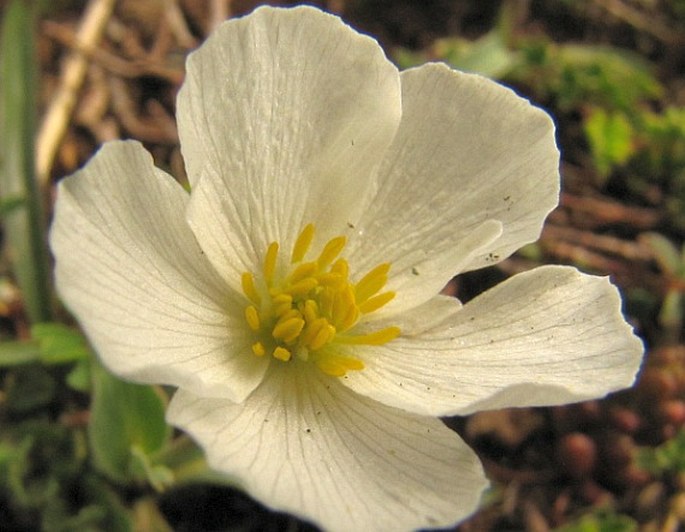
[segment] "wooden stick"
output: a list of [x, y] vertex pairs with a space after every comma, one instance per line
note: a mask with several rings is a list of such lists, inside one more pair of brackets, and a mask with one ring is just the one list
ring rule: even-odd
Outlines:
[[79, 45], [78, 49], [72, 51], [66, 62], [62, 72], [60, 84], [56, 94], [48, 109], [38, 134], [36, 145], [36, 172], [39, 185], [43, 188], [47, 187], [50, 177], [50, 171], [59, 147], [64, 137], [88, 68], [88, 56], [82, 51], [92, 51], [97, 46], [107, 22], [111, 15], [116, 0], [90, 0], [80, 26], [77, 37]]

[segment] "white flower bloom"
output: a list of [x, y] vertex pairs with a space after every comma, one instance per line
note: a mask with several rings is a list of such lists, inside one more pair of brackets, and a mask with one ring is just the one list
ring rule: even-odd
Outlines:
[[187, 78], [178, 97], [179, 132], [192, 190], [190, 194], [158, 168], [138, 142], [107, 143], [84, 169], [60, 183], [51, 238], [58, 290], [109, 369], [132, 380], [178, 386], [168, 411], [168, 421], [188, 431], [206, 451], [210, 466], [239, 478], [248, 492], [271, 507], [304, 516], [331, 530], [396, 530], [451, 524], [473, 512], [487, 483], [476, 455], [437, 417], [508, 406], [552, 405], [597, 397], [632, 384], [643, 348], [621, 316], [618, 292], [606, 279], [584, 275], [569, 267], [542, 267], [514, 277], [463, 306], [438, 292], [454, 274], [496, 263], [539, 236], [541, 224], [558, 199], [558, 157], [551, 118], [506, 88], [483, 78], [431, 64], [399, 73], [374, 41], [312, 7], [288, 9], [259, 8], [250, 16], [223, 24], [189, 60]]

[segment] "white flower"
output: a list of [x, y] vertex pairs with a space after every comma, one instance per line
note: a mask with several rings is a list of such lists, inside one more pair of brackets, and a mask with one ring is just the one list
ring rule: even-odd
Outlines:
[[551, 405], [597, 397], [632, 384], [643, 348], [621, 316], [619, 295], [606, 279], [583, 275], [573, 268], [548, 266], [517, 275], [463, 306], [438, 292], [453, 275], [500, 261], [539, 235], [544, 218], [558, 202], [558, 157], [551, 118], [509, 90], [486, 79], [432, 64], [398, 73], [374, 40], [356, 33], [336, 18], [306, 6], [288, 10], [261, 8], [248, 17], [224, 23], [188, 61], [188, 75], [178, 98], [179, 133], [192, 191], [189, 196], [136, 142], [107, 143], [83, 170], [61, 182], [51, 236], [59, 293], [78, 319], [106, 365], [117, 374], [141, 382], [179, 386], [168, 410], [168, 421], [188, 431], [206, 451], [210, 466], [239, 478], [248, 492], [271, 507], [296, 513], [333, 530], [395, 530], [451, 524], [473, 512], [487, 483], [476, 455], [437, 417], [510, 406]]

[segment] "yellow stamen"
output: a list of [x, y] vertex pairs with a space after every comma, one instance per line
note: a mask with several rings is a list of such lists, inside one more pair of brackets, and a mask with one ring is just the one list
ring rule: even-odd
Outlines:
[[288, 279], [292, 283], [296, 283], [315, 274], [318, 268], [318, 266], [315, 262], [301, 263], [291, 274]]
[[390, 269], [390, 263], [384, 263], [374, 268], [363, 277], [355, 286], [355, 293], [357, 301], [362, 303], [382, 289], [387, 282], [387, 275]]
[[349, 275], [349, 264], [344, 258], [340, 258], [332, 265], [330, 271], [332, 273], [340, 275], [342, 278], [347, 279]]
[[287, 349], [279, 346], [274, 349], [273, 353], [272, 353], [274, 357], [282, 361], [286, 362], [290, 360], [292, 356], [291, 352]]
[[291, 295], [283, 293], [277, 295], [272, 298], [273, 308], [273, 313], [278, 316], [281, 316], [287, 312], [292, 308], [292, 303], [293, 299]]
[[318, 281], [321, 286], [329, 286], [333, 288], [340, 288], [348, 280], [337, 273], [332, 273], [328, 272], [317, 276]]
[[293, 342], [299, 335], [305, 325], [305, 321], [301, 318], [294, 317], [278, 322], [272, 332], [273, 339], [281, 340], [287, 343]]
[[[364, 362], [346, 353], [344, 345], [381, 345], [391, 341], [401, 335], [398, 326], [361, 334], [354, 334], [360, 318], [381, 308], [395, 297], [395, 291], [380, 292], [387, 282], [390, 264], [381, 264], [364, 275], [356, 284], [350, 281], [350, 268], [347, 260], [339, 257], [346, 244], [346, 236], [333, 237], [323, 248], [315, 261], [303, 262], [310, 251], [315, 232], [314, 224], [307, 224], [297, 238], [292, 249], [290, 271], [282, 271], [286, 265], [279, 262], [279, 243], [270, 243], [263, 257], [261, 276], [248, 272], [241, 275], [242, 291], [249, 302], [244, 309], [245, 319], [255, 338], [250, 348], [254, 355], [261, 357], [267, 354], [284, 362], [296, 357], [300, 363], [312, 362], [327, 375], [341, 377], [349, 371], [364, 369]], [[342, 354], [336, 351], [342, 347]]]
[[308, 346], [311, 350], [315, 350], [319, 349], [325, 345], [332, 340], [336, 333], [336, 329], [331, 325], [324, 320], [323, 321], [322, 325], [318, 327], [318, 330], [311, 341]]
[[306, 225], [296, 240], [291, 257], [291, 262], [294, 263], [301, 261], [309, 249], [314, 235], [315, 230], [314, 225], [310, 223], [311, 224]]
[[260, 305], [261, 299], [257, 291], [256, 287], [254, 283], [254, 278], [252, 274], [248, 272], [242, 274], [241, 281], [242, 289], [244, 294], [252, 303], [256, 305]]
[[317, 278], [310, 277], [302, 280], [288, 287], [287, 292], [291, 294], [294, 297], [301, 296], [306, 294], [318, 285]]
[[331, 315], [334, 323], [339, 331], [344, 331], [350, 328], [357, 321], [359, 314], [356, 304], [354, 294], [351, 287], [348, 285], [336, 293], [333, 303]]
[[279, 317], [277, 324], [293, 318], [299, 318], [301, 317], [301, 313], [297, 309], [293, 308], [289, 308], [283, 313], [277, 316]]
[[261, 342], [257, 342], [251, 346], [252, 350], [255, 355], [260, 357], [265, 355], [266, 351], [264, 346]]
[[309, 299], [305, 301], [303, 308], [302, 313], [307, 323], [312, 323], [317, 319], [318, 313], [318, 304], [313, 300]]
[[362, 361], [355, 358], [338, 355], [326, 354], [326, 355], [318, 358], [315, 362], [318, 368], [325, 373], [332, 376], [341, 377], [345, 375], [348, 370], [361, 370], [365, 367]]
[[330, 341], [335, 335], [336, 331], [335, 327], [328, 322], [325, 318], [321, 317], [316, 319], [308, 324], [301, 337], [301, 343], [310, 350], [318, 350]]
[[316, 365], [320, 370], [328, 375], [336, 377], [341, 377], [345, 375], [347, 371], [343, 366], [327, 360], [320, 360], [316, 361]]
[[258, 331], [260, 327], [260, 320], [256, 306], [248, 306], [245, 310], [245, 317], [248, 324], [253, 331]]
[[397, 327], [393, 326], [377, 331], [363, 335], [336, 336], [336, 342], [345, 344], [358, 345], [362, 344], [367, 345], [382, 345], [396, 338], [401, 334], [401, 330]]
[[275, 270], [279, 246], [277, 242], [272, 242], [269, 246], [264, 260], [263, 271], [264, 277], [268, 285], [272, 281]]
[[375, 311], [379, 309], [388, 303], [394, 298], [396, 294], [392, 291], [388, 291], [375, 296], [370, 298], [358, 305], [359, 311], [363, 314], [367, 314]]
[[364, 369], [365, 365], [361, 360], [351, 357], [346, 357], [338, 356], [339, 363], [343, 365], [349, 370], [359, 370]]
[[340, 236], [330, 240], [325, 246], [317, 260], [320, 269], [323, 269], [329, 266], [337, 257], [341, 252], [346, 244], [346, 236]]

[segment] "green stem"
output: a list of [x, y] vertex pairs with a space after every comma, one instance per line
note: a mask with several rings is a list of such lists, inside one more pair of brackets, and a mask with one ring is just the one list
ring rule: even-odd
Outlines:
[[239, 483], [230, 477], [211, 470], [207, 464], [203, 451], [186, 435], [181, 435], [170, 442], [161, 450], [150, 458], [153, 463], [166, 466], [172, 471], [176, 484], [197, 483], [206, 483], [235, 486]]
[[0, 191], [3, 202], [20, 200], [20, 204], [5, 214], [4, 219], [7, 252], [12, 263], [15, 278], [22, 292], [27, 315], [31, 322], [49, 321], [52, 315], [49, 278], [50, 272], [45, 233], [44, 203], [35, 178], [34, 161], [34, 147], [36, 92], [36, 67], [37, 61], [34, 48], [34, 30], [31, 3], [25, 0], [13, 0], [5, 11], [0, 42]]

